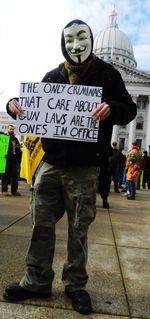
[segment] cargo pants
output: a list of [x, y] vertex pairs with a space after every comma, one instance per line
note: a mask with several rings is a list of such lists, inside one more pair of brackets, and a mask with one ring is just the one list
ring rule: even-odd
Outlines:
[[59, 169], [47, 163], [43, 163], [36, 177], [33, 193], [32, 204], [32, 209], [33, 227], [32, 236], [26, 259], [26, 272], [20, 283], [21, 286], [29, 290], [45, 292], [51, 292], [52, 284], [54, 277], [54, 271], [52, 267], [55, 247], [55, 225], [63, 216], [66, 211], [68, 218], [68, 232], [67, 255], [67, 259], [63, 267], [62, 278], [64, 285], [68, 291], [73, 291], [85, 288], [88, 278], [86, 269], [88, 249], [87, 244], [87, 239], [88, 227], [95, 218], [96, 206], [96, 188], [98, 172], [97, 168], [87, 166]]

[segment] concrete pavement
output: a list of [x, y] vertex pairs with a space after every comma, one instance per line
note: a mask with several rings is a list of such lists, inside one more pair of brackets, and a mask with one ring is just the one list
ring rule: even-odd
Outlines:
[[[89, 254], [88, 267], [89, 280], [87, 288], [92, 298], [94, 313], [88, 316], [83, 316], [92, 319], [138, 319], [136, 318], [150, 319], [150, 190], [137, 190], [137, 196], [135, 201], [130, 201], [120, 194], [115, 193], [111, 191], [109, 199], [110, 205], [110, 209], [103, 209], [101, 199], [97, 195], [97, 216], [89, 231]], [[66, 215], [57, 225], [57, 234], [56, 249], [54, 263], [55, 277], [52, 298], [45, 300], [28, 300], [14, 304], [6, 302], [3, 298], [3, 292], [7, 284], [18, 281], [23, 276], [25, 265], [25, 255], [31, 233], [31, 224], [29, 210], [29, 199], [30, 193], [28, 185], [24, 182], [19, 182], [19, 190], [23, 195], [20, 197], [3, 197], [0, 195], [0, 281], [0, 319], [79, 319], [84, 317], [72, 309], [70, 302], [64, 294], [61, 279], [62, 268], [66, 257], [67, 225]]]

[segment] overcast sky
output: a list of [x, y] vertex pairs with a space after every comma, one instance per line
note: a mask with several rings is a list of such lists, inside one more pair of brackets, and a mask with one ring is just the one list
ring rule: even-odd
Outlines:
[[137, 68], [141, 70], [150, 70], [150, 0], [118, 0], [114, 1], [108, 0], [1, 0], [0, 3], [0, 92], [0, 111], [4, 111], [6, 103], [12, 96], [18, 96], [20, 83], [22, 81], [32, 82], [33, 81], [40, 82], [46, 72], [55, 67], [64, 60], [61, 52], [60, 43], [61, 32], [64, 26], [70, 21], [76, 18], [82, 19], [89, 24], [93, 32], [94, 36], [99, 32], [107, 27], [108, 21], [108, 17], [111, 12], [113, 3], [115, 3], [118, 15], [117, 20], [119, 29], [126, 33], [133, 47], [134, 55], [138, 65]]

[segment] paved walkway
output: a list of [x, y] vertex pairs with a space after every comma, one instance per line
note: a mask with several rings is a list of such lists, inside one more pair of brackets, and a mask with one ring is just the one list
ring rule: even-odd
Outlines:
[[[97, 197], [97, 216], [95, 222], [91, 225], [89, 233], [89, 259], [88, 266], [89, 280], [87, 288], [92, 298], [94, 313], [88, 316], [83, 316], [92, 319], [122, 319], [141, 318], [146, 319], [150, 318], [150, 190], [138, 190], [136, 201], [130, 201], [121, 195], [111, 191], [109, 199], [110, 205], [110, 210], [103, 209], [100, 197]], [[19, 190], [23, 195], [20, 197], [15, 197], [5, 198], [0, 195], [0, 296], [0, 319], [79, 319], [84, 317], [72, 310], [70, 302], [64, 294], [61, 279], [61, 273], [66, 254], [67, 224], [66, 216], [61, 220], [57, 226], [57, 242], [54, 263], [54, 268], [56, 273], [53, 288], [53, 294], [51, 299], [47, 300], [28, 300], [14, 304], [4, 301], [2, 296], [5, 287], [8, 283], [18, 281], [22, 276], [24, 272], [24, 265], [25, 253], [28, 245], [31, 232], [30, 214], [28, 208], [30, 192], [26, 182], [20, 182]]]

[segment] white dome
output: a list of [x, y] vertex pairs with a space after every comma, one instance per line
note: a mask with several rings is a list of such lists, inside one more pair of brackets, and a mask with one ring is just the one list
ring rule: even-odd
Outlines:
[[117, 25], [116, 22], [116, 18], [117, 14], [116, 14], [115, 10], [113, 10], [109, 18], [110, 18], [109, 26], [104, 30], [98, 33], [94, 41], [94, 53], [102, 59], [107, 60], [105, 61], [112, 60], [117, 61], [121, 63], [135, 67], [137, 66], [136, 60], [135, 60], [132, 46], [126, 34], [120, 30], [119, 30]]

